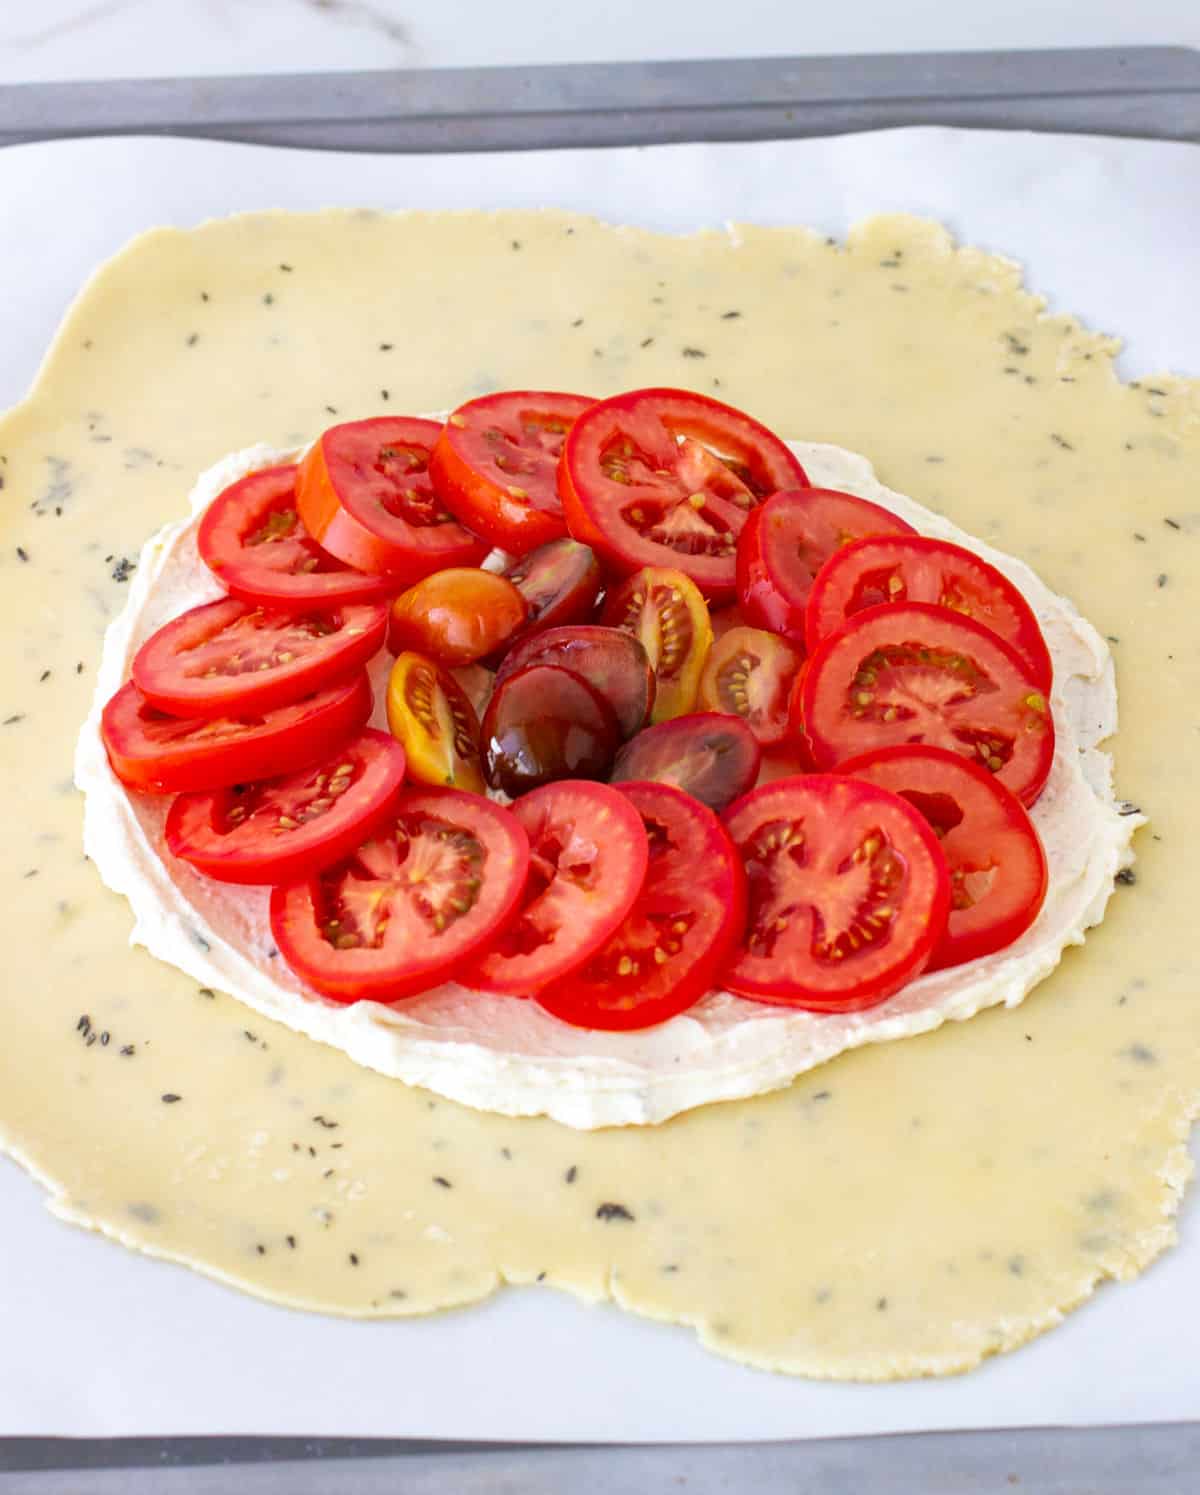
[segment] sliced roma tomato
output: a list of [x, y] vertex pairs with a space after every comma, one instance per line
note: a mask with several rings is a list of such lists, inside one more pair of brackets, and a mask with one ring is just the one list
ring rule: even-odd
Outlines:
[[504, 574], [522, 594], [528, 606], [528, 617], [520, 636], [555, 627], [584, 621], [590, 617], [599, 596], [603, 579], [598, 560], [591, 548], [568, 537], [551, 541], [527, 553], [512, 564]]
[[131, 677], [146, 700], [161, 711], [184, 717], [205, 717], [268, 711], [301, 698], [364, 665], [382, 647], [386, 629], [386, 609], [380, 604], [351, 603], [302, 614], [263, 608], [229, 597], [191, 609], [158, 629], [138, 650], [131, 665]]
[[726, 812], [725, 823], [742, 856], [748, 877], [749, 905], [745, 939], [722, 976], [729, 989], [758, 1000], [828, 1012], [857, 1011], [878, 1004], [923, 970], [943, 935], [950, 904], [949, 876], [936, 837], [923, 817], [907, 801], [876, 785], [836, 775], [817, 774], [779, 780], [756, 788]]
[[201, 558], [235, 598], [276, 607], [317, 607], [381, 599], [396, 589], [386, 578], [353, 570], [321, 548], [308, 534], [299, 517], [295, 494], [297, 466], [287, 464], [250, 473], [224, 490], [207, 508], [196, 535]]
[[642, 730], [619, 750], [609, 782], [652, 781], [674, 786], [714, 810], [721, 810], [754, 787], [759, 773], [762, 751], [750, 727], [742, 717], [719, 713], [693, 713]]
[[617, 720], [609, 702], [582, 677], [556, 665], [534, 664], [506, 675], [497, 685], [481, 723], [480, 745], [487, 782], [514, 798], [544, 784], [561, 779], [607, 779], [621, 736]]
[[388, 647], [394, 654], [411, 648], [449, 666], [472, 664], [504, 646], [525, 623], [528, 613], [527, 602], [514, 584], [503, 577], [477, 568], [449, 568], [425, 578], [394, 599], [389, 612]]
[[915, 533], [912, 526], [883, 507], [850, 494], [828, 489], [809, 488], [776, 493], [750, 516], [739, 537], [737, 556], [737, 593], [747, 623], [786, 637], [802, 649], [805, 644], [805, 608], [814, 579], [824, 564], [839, 548], [865, 536]]
[[624, 738], [629, 738], [649, 721], [655, 698], [655, 676], [642, 643], [622, 630], [596, 625], [554, 627], [524, 638], [508, 651], [495, 678], [497, 687], [511, 674], [534, 663], [560, 666], [585, 679], [592, 688], [605, 697], [614, 710]]
[[1048, 876], [1046, 858], [1037, 832], [1025, 808], [991, 773], [957, 753], [940, 748], [918, 745], [898, 745], [863, 754], [839, 765], [838, 772], [873, 783], [900, 795], [923, 815], [938, 838], [950, 875], [951, 906], [946, 930], [927, 967], [927, 972], [957, 965], [1006, 948], [1033, 923], [1044, 901]]
[[386, 697], [386, 710], [390, 731], [406, 750], [409, 777], [424, 785], [450, 787], [479, 794], [486, 792], [479, 749], [479, 723], [474, 708], [459, 684], [448, 672], [418, 653], [407, 651], [398, 656], [389, 675]]
[[708, 991], [743, 932], [746, 912], [745, 876], [738, 851], [714, 813], [686, 794], [663, 783], [630, 783], [621, 786], [641, 818], [648, 838], [649, 858], [645, 879], [634, 907], [613, 936], [577, 970], [536, 993], [538, 1004], [565, 1022], [588, 1029], [625, 1030], [650, 1027], [686, 1010]]
[[841, 630], [824, 640], [810, 657], [797, 704], [813, 761], [827, 771], [860, 752], [900, 743], [920, 743], [947, 748], [978, 761], [1028, 806], [1036, 800], [1049, 773], [1054, 751], [1054, 729], [1048, 700], [1017, 651], [980, 624], [936, 605], [908, 603], [874, 607], [853, 615]]
[[224, 717], [183, 719], [163, 714], [149, 704], [133, 682], [128, 682], [109, 700], [102, 714], [102, 736], [113, 772], [129, 787], [148, 792], [175, 792], [210, 789], [285, 774], [317, 764], [366, 724], [373, 705], [369, 676], [362, 669], [303, 700], [265, 712], [232, 712]]
[[698, 394], [676, 389], [644, 389], [593, 404], [574, 425], [564, 450], [558, 478], [564, 513], [572, 536], [590, 545], [618, 574], [628, 574], [646, 565], [683, 570], [712, 601], [732, 600], [735, 589], [735, 547], [748, 513], [769, 494], [781, 489], [808, 486], [803, 469], [783, 441], [743, 412]]
[[712, 649], [700, 681], [697, 704], [701, 710], [732, 714], [744, 718], [761, 745], [768, 746], [782, 741], [788, 731], [788, 704], [792, 683], [803, 657], [788, 643], [774, 634], [748, 627], [731, 628]]
[[649, 567], [638, 571], [606, 599], [603, 622], [637, 637], [645, 649], [657, 680], [651, 721], [657, 723], [688, 713], [695, 704], [699, 681], [714, 638], [706, 602], [693, 581], [679, 570]]
[[299, 514], [307, 530], [325, 549], [349, 565], [406, 586], [442, 568], [478, 565], [489, 547], [459, 524], [435, 492], [429, 471], [431, 455], [442, 428], [437, 422], [405, 417], [383, 417], [338, 425], [327, 430], [313, 445], [300, 464], [296, 492]]
[[865, 608], [886, 603], [921, 602], [942, 607], [974, 619], [1008, 642], [1025, 661], [1036, 683], [1047, 693], [1053, 680], [1051, 659], [1035, 615], [1018, 589], [1001, 572], [962, 546], [914, 535], [869, 538], [851, 543], [832, 556], [814, 581], [805, 610], [805, 635], [809, 651], [844, 624], [847, 618]]
[[211, 791], [181, 794], [171, 803], [164, 834], [170, 851], [215, 880], [241, 884], [268, 884], [292, 881], [350, 854], [394, 806], [405, 780], [405, 754], [400, 744], [384, 733], [368, 729], [338, 747], [321, 765], [281, 777], [234, 785]]
[[492, 545], [518, 556], [566, 534], [557, 487], [556, 468], [567, 434], [577, 417], [594, 402], [589, 398], [559, 392], [509, 391], [482, 396], [461, 406], [450, 415], [435, 448], [430, 469], [434, 484], [444, 503], [474, 532], [486, 537]]
[[482, 797], [450, 790], [405, 790], [392, 814], [344, 860], [312, 877], [273, 889], [270, 908], [271, 929], [281, 954], [296, 973], [324, 996], [346, 1003], [367, 999], [388, 1002], [415, 994], [454, 977], [504, 928], [519, 906], [529, 865], [529, 846], [524, 830], [510, 811]]
[[459, 979], [484, 990], [524, 996], [540, 990], [584, 963], [610, 938], [632, 908], [645, 879], [649, 844], [643, 822], [631, 803], [619, 790], [603, 784], [564, 780], [533, 790], [511, 808], [528, 834], [531, 854], [529, 876], [520, 911], [472, 971]]

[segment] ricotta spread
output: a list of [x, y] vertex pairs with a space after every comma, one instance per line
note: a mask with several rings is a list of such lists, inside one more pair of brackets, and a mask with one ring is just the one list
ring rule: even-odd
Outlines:
[[[770, 1091], [848, 1049], [925, 1032], [995, 1005], [1016, 1006], [1103, 915], [1117, 874], [1132, 861], [1131, 838], [1144, 817], [1114, 799], [1109, 756], [1097, 748], [1118, 726], [1112, 655], [1098, 633], [1068, 601], [1050, 591], [1027, 565], [967, 535], [943, 517], [880, 484], [866, 458], [831, 445], [795, 442], [792, 447], [814, 483], [854, 493], [899, 513], [923, 534], [969, 546], [1016, 583], [1038, 616], [1054, 662], [1055, 759], [1048, 784], [1032, 813], [1050, 864], [1048, 895], [1035, 925], [1007, 949], [975, 962], [919, 978], [883, 1004], [864, 1012], [824, 1015], [758, 1004], [719, 990], [659, 1027], [632, 1033], [589, 1032], [564, 1025], [527, 999], [480, 994], [451, 983], [391, 1007], [368, 1001], [344, 1007], [307, 989], [274, 949], [268, 921], [268, 891], [213, 882], [166, 852], [163, 831], [169, 797], [129, 793], [112, 774], [99, 734], [101, 709], [127, 676], [132, 656], [152, 631], [183, 611], [224, 594], [195, 547], [199, 518], [215, 496], [244, 473], [299, 455], [260, 445], [230, 455], [200, 475], [191, 495], [192, 517], [165, 526], [144, 547], [125, 607], [106, 632], [93, 704], [78, 741], [74, 781], [85, 794], [84, 847], [106, 885], [128, 899], [136, 919], [130, 939], [206, 986], [226, 991], [261, 1014], [346, 1052], [355, 1062], [475, 1108], [510, 1115], [544, 1114], [575, 1129], [655, 1123], [693, 1107]], [[378, 725], [384, 726], [381, 689], [391, 662], [385, 654], [373, 663]]]

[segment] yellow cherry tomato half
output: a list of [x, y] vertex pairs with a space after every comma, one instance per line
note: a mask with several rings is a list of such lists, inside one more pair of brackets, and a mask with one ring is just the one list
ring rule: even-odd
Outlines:
[[687, 576], [674, 568], [647, 567], [634, 572], [605, 602], [604, 623], [634, 635], [643, 645], [656, 676], [656, 693], [650, 722], [657, 724], [693, 711], [700, 681], [713, 641], [713, 630], [707, 604], [697, 585]]
[[432, 660], [414, 651], [404, 651], [397, 657], [389, 676], [385, 702], [390, 730], [406, 751], [408, 779], [430, 786], [448, 787], [483, 794], [485, 786], [479, 750], [479, 721], [469, 699], [451, 675]]

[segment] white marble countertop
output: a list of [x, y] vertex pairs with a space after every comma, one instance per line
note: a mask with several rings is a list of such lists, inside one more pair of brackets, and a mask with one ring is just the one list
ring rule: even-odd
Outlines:
[[405, 67], [431, 67], [662, 59], [1154, 44], [1200, 45], [1200, 7], [1195, 0], [1095, 0], [1081, 11], [1079, 0], [1033, 0], [985, 7], [932, 0], [846, 0], [835, 6], [803, 0], [736, 0], [736, 4], [697, 4], [695, 0], [609, 0], [589, 6], [549, 5], [541, 0], [283, 0], [41, 0], [35, 7], [5, 0], [0, 5], [0, 82]]

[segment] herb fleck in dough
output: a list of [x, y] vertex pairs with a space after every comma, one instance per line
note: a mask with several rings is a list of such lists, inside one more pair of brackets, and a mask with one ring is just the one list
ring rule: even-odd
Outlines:
[[[1200, 819], [1192, 778], [1200, 665], [1192, 606], [1200, 581], [1200, 522], [1193, 482], [1200, 451], [1200, 387], [1167, 377], [1121, 387], [1110, 364], [1114, 346], [1021, 292], [1018, 270], [910, 219], [873, 220], [840, 247], [798, 231], [750, 229], [677, 241], [550, 214], [413, 216], [257, 215], [143, 237], [100, 271], [70, 315], [31, 398], [0, 423], [0, 607], [7, 640], [0, 783], [9, 852], [0, 866], [0, 919], [8, 936], [0, 1094], [2, 1143], [53, 1188], [55, 1212], [282, 1302], [362, 1316], [420, 1313], [537, 1280], [690, 1325], [720, 1354], [802, 1375], [877, 1379], [962, 1370], [1051, 1326], [1107, 1277], [1131, 1277], [1171, 1242], [1200, 1075], [1200, 1028], [1190, 930]], [[1028, 561], [1114, 640], [1125, 730], [1116, 743], [1117, 783], [1151, 816], [1134, 883], [1119, 889], [1104, 923], [1017, 1012], [993, 1011], [921, 1038], [852, 1053], [779, 1093], [699, 1111], [656, 1128], [580, 1134], [549, 1122], [483, 1116], [377, 1076], [271, 1023], [246, 1040], [244, 1008], [125, 947], [130, 915], [82, 863], [70, 760], [104, 626], [125, 591], [103, 556], [130, 557], [216, 456], [258, 441], [294, 446], [336, 413], [383, 414], [377, 366], [362, 354], [403, 325], [404, 342], [387, 364], [390, 409], [441, 409], [500, 385], [609, 391], [639, 383], [714, 388], [785, 435], [834, 443], [869, 455], [883, 480]], [[397, 303], [396, 263], [423, 265], [423, 296]], [[562, 315], [531, 320], [552, 283]], [[344, 296], [344, 265], [355, 265], [355, 297]], [[497, 290], [509, 321], [497, 339]]]

